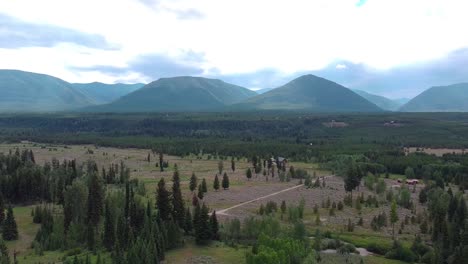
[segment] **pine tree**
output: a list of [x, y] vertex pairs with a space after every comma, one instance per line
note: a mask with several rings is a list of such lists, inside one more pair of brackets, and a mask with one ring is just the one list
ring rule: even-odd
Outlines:
[[246, 172], [246, 176], [249, 181], [252, 177], [252, 172], [250, 168], [248, 168]]
[[5, 219], [5, 206], [2, 194], [1, 193], [0, 191], [0, 227], [1, 227], [3, 222]]
[[202, 200], [204, 197], [203, 188], [202, 190], [202, 185], [200, 184], [198, 188], [198, 196], [197, 194], [198, 199]]
[[160, 171], [163, 172], [164, 170], [164, 166], [163, 153], [161, 153], [163, 152], [159, 153], [159, 163]]
[[233, 173], [235, 170], [235, 162], [233, 157], [231, 160], [231, 169]]
[[169, 193], [166, 188], [164, 178], [161, 178], [161, 179], [158, 183], [156, 198], [156, 207], [158, 210], [159, 215], [162, 220], [165, 221], [169, 220], [171, 212], [170, 200]]
[[211, 238], [211, 234], [209, 220], [209, 214], [208, 216], [209, 210], [204, 203], [199, 211], [195, 227], [195, 235], [196, 243], [199, 244], [204, 244]]
[[12, 207], [10, 205], [7, 210], [7, 214], [3, 224], [3, 230], [2, 228], [3, 238], [4, 240], [9, 241], [18, 239], [18, 234], [17, 225], [14, 216]]
[[172, 195], [172, 209], [173, 218], [175, 221], [179, 226], [179, 227], [183, 227], [184, 226], [185, 208], [180, 186], [180, 180], [179, 173], [176, 169], [173, 176]]
[[210, 223], [211, 239], [214, 240], [219, 240], [219, 227], [217, 218], [216, 213], [216, 211], [214, 210], [211, 215], [210, 218]]
[[90, 177], [88, 189], [88, 210], [87, 219], [89, 224], [95, 227], [99, 224], [100, 218], [103, 211], [104, 190], [101, 179], [98, 177], [97, 173], [91, 173]]
[[202, 180], [201, 189], [203, 193], [207, 193], [207, 190], [208, 192], [206, 181], [204, 177]]
[[193, 228], [193, 222], [191, 212], [189, 208], [187, 208], [185, 214], [185, 221], [184, 230], [186, 233], [187, 234], [191, 232]]
[[192, 176], [191, 176], [189, 185], [190, 191], [192, 191], [193, 192], [196, 188], [198, 183], [197, 182], [197, 178], [195, 174], [195, 173], [192, 172]]
[[216, 173], [215, 178], [213, 183], [213, 187], [215, 191], [218, 191], [220, 187], [219, 179], [217, 174]]
[[113, 249], [115, 241], [115, 229], [114, 218], [112, 215], [111, 210], [109, 204], [109, 202], [106, 202], [105, 211], [105, 219], [104, 228], [103, 243], [107, 250], [110, 251]]
[[229, 189], [229, 184], [230, 186], [229, 179], [227, 173], [224, 173], [222, 181], [222, 186], [224, 190]]

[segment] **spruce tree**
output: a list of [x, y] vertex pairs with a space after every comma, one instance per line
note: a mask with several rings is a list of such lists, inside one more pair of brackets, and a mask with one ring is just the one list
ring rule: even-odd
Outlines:
[[208, 189], [207, 188], [207, 184], [205, 178], [203, 178], [202, 181], [201, 188], [203, 193], [207, 193]]
[[202, 185], [200, 184], [198, 188], [198, 196], [197, 194], [198, 199], [202, 200], [204, 197], [203, 188], [202, 190]]
[[193, 227], [193, 222], [191, 212], [189, 208], [187, 208], [185, 214], [184, 222], [185, 221], [184, 227], [184, 231], [188, 234], [192, 231]]
[[216, 213], [216, 211], [214, 210], [211, 215], [210, 218], [210, 224], [211, 238], [214, 240], [218, 240], [219, 238], [219, 227], [217, 218]]
[[14, 216], [12, 207], [10, 205], [7, 210], [7, 212], [6, 219], [4, 220], [2, 232], [3, 238], [4, 240], [9, 241], [18, 239], [18, 234], [17, 225]]
[[198, 182], [197, 183], [197, 178], [195, 174], [195, 173], [192, 172], [192, 177], [191, 175], [189, 186], [191, 192], [192, 190], [192, 192], [196, 189]]
[[180, 186], [180, 180], [179, 173], [176, 169], [173, 176], [172, 195], [172, 209], [173, 218], [179, 226], [183, 228], [185, 221], [184, 223], [185, 212], [185, 208]]
[[99, 224], [100, 218], [103, 211], [104, 190], [101, 179], [98, 177], [97, 173], [91, 173], [89, 181], [88, 192], [88, 210], [87, 219], [89, 224], [95, 227]]
[[161, 178], [161, 179], [158, 183], [156, 198], [156, 206], [158, 210], [159, 215], [162, 220], [165, 221], [169, 220], [171, 212], [170, 200], [169, 193], [166, 188], [164, 178]]
[[164, 170], [164, 164], [163, 157], [163, 153], [159, 153], [159, 163], [160, 171], [163, 172]]
[[211, 233], [209, 221], [209, 210], [205, 204], [203, 204], [201, 208], [200, 210], [199, 208], [198, 218], [196, 221], [195, 231], [195, 235], [196, 243], [199, 244], [204, 244], [208, 241], [209, 241], [211, 237]]
[[233, 157], [231, 160], [231, 169], [233, 173], [235, 170], [235, 162]]
[[224, 190], [229, 189], [229, 179], [227, 173], [224, 173], [222, 181], [222, 186]]
[[220, 187], [219, 178], [218, 179], [218, 174], [216, 174], [213, 184], [213, 187], [215, 191], [218, 191]]
[[197, 235], [199, 231], [201, 212], [201, 207], [199, 203], [198, 202], [194, 209], [193, 218], [193, 222], [192, 220], [193, 225], [193, 229], [195, 233], [195, 237]]
[[113, 249], [115, 241], [115, 229], [114, 218], [112, 215], [111, 210], [109, 204], [109, 202], [106, 202], [105, 211], [105, 221], [104, 226], [103, 243], [107, 250], [110, 251]]

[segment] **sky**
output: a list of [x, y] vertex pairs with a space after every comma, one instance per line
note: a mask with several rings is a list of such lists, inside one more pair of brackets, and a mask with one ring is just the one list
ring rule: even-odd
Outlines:
[[162, 77], [186, 75], [216, 78], [252, 89], [277, 87], [303, 74], [316, 74], [353, 89], [359, 89], [393, 98], [412, 97], [432, 86], [468, 82], [468, 15], [468, 1], [463, 0], [225, 0], [0, 0], [0, 69], [16, 69], [53, 75], [70, 82], [147, 83]]

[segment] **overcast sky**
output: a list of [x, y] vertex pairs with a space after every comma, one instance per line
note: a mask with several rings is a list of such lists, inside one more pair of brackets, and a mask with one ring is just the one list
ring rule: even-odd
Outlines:
[[11, 0], [1, 0], [0, 5], [0, 68], [25, 70], [53, 75], [70, 82], [149, 82], [158, 78], [185, 75], [214, 77], [253, 89], [276, 87], [302, 74], [311, 73], [330, 79], [351, 88], [361, 89], [395, 98], [410, 97], [431, 86], [468, 81], [468, 1], [463, 0], [244, 0]]

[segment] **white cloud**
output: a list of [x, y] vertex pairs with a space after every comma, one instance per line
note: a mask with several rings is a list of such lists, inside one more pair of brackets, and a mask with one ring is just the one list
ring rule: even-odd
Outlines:
[[337, 64], [335, 68], [337, 69], [341, 69], [339, 70], [344, 69], [345, 69], [348, 67], [344, 64]]
[[125, 68], [132, 59], [145, 54], [163, 54], [175, 60], [183, 60], [185, 52], [204, 54], [203, 61], [193, 62], [208, 74], [215, 71], [221, 74], [237, 74], [253, 72], [264, 69], [274, 69], [284, 74], [319, 69], [339, 60], [365, 64], [378, 69], [386, 69], [401, 65], [427, 61], [443, 56], [456, 49], [468, 46], [468, 34], [464, 34], [468, 19], [465, 12], [468, 8], [468, 2], [464, 0], [370, 0], [359, 6], [356, 0], [253, 0], [159, 0], [148, 6], [148, 1], [120, 0], [82, 0], [78, 1], [48, 0], [16, 0], [12, 1], [0, 1], [0, 12], [26, 21], [60, 26], [88, 33], [103, 35], [108, 42], [122, 48], [114, 51], [84, 48], [77, 45], [61, 44], [52, 48], [0, 49], [0, 68], [14, 68], [37, 71], [55, 75], [70, 81], [88, 81], [92, 78], [110, 82], [120, 79], [136, 79], [145, 77], [129, 70], [128, 76], [113, 76], [95, 72], [73, 72], [72, 67], [104, 65]]

